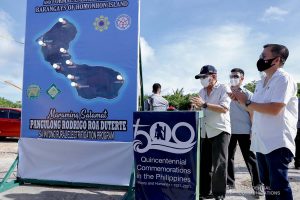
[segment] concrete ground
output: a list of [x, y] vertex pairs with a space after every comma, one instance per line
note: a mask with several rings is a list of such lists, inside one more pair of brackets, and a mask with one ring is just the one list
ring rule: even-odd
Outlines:
[[[28, 185], [19, 186], [2, 193], [0, 193], [0, 200], [121, 200], [125, 192], [123, 191], [108, 191], [90, 188], [72, 188], [48, 186], [44, 186], [32, 185], [28, 184]], [[245, 165], [242, 157], [240, 151], [237, 151], [236, 160], [236, 189], [228, 191], [226, 199], [229, 200], [250, 200], [255, 199], [253, 196], [253, 191], [251, 187], [251, 182], [249, 174]], [[0, 140], [0, 179], [2, 179], [7, 172], [17, 155], [17, 140], [10, 139]], [[293, 192], [294, 199], [300, 199], [300, 170], [293, 169], [293, 162], [290, 166], [289, 177]], [[16, 172], [14, 172], [11, 178], [13, 178], [16, 176]]]

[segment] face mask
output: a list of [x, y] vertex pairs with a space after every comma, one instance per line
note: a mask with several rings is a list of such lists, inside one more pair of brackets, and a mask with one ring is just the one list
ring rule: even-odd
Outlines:
[[203, 87], [205, 88], [209, 85], [210, 79], [210, 77], [206, 77], [208, 78], [200, 79], [200, 80]]
[[231, 86], [238, 86], [240, 81], [238, 78], [231, 78], [230, 81]]
[[267, 60], [265, 60], [261, 58], [257, 61], [257, 68], [259, 72], [264, 71], [275, 65], [276, 64], [272, 64], [272, 62], [278, 57], [275, 57], [275, 58]]

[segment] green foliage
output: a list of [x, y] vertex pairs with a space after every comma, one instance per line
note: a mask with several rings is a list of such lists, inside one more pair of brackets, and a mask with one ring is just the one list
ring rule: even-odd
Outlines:
[[21, 108], [21, 102], [15, 102], [15, 103], [6, 99], [2, 97], [0, 97], [0, 107], [4, 107], [17, 108]]
[[184, 95], [184, 91], [182, 87], [181, 89], [175, 89], [177, 90], [173, 91], [173, 94], [165, 96], [165, 98], [169, 101], [169, 105], [175, 106], [174, 107], [178, 110], [188, 110], [190, 102], [190, 97], [193, 95], [191, 94]]
[[176, 91], [173, 91], [173, 94], [165, 96], [165, 98], [169, 101], [169, 105], [171, 105], [175, 107], [175, 108], [179, 110], [186, 106], [187, 100], [185, 96], [183, 94], [183, 88], [181, 89], [176, 89]]
[[252, 82], [246, 84], [244, 87], [245, 88], [251, 92], [254, 93], [256, 85], [256, 81], [252, 81]]

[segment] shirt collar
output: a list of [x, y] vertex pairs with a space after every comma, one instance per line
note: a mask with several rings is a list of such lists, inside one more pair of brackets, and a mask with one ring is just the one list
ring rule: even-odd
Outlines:
[[[220, 82], [219, 84], [218, 80], [212, 88], [212, 90], [213, 92], [215, 88], [216, 89], [220, 86]], [[207, 88], [204, 88], [205, 91], [207, 91]]]
[[282, 68], [278, 68], [274, 74], [272, 75], [271, 79], [273, 79], [275, 77], [279, 76], [283, 71], [283, 69]]
[[[268, 82], [269, 82], [274, 78], [280, 75], [280, 73], [281, 75], [283, 71], [284, 73], [284, 69], [282, 68], [278, 68], [274, 73], [271, 78]], [[262, 82], [263, 84], [266, 78], [265, 76], [264, 79], [263, 78]]]
[[218, 88], [220, 85], [221, 84], [217, 81], [213, 87], [214, 88]]

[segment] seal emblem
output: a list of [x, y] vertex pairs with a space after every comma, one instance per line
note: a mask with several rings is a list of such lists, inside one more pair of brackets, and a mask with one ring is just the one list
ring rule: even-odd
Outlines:
[[125, 14], [121, 14], [123, 15], [120, 15], [116, 18], [115, 23], [116, 28], [123, 31], [128, 29], [130, 27], [131, 23], [131, 17]]
[[27, 97], [30, 99], [35, 99], [39, 97], [40, 93], [40, 87], [38, 85], [32, 84], [33, 85], [29, 85], [29, 87], [27, 89]]
[[97, 30], [101, 32], [102, 32], [108, 29], [108, 28], [110, 24], [109, 20], [108, 22], [108, 17], [100, 16], [99, 18], [97, 17], [94, 22], [93, 24], [95, 28], [95, 30]]

